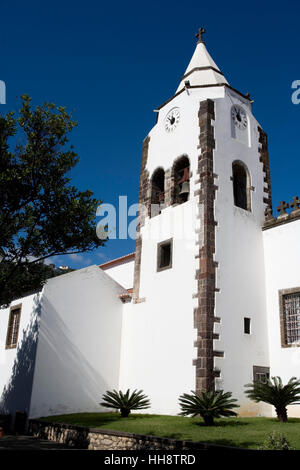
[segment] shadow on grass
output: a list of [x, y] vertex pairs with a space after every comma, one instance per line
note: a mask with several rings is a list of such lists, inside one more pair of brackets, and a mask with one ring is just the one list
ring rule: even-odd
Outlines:
[[143, 420], [150, 419], [157, 416], [155, 415], [131, 414], [126, 418], [121, 417], [120, 413], [78, 413], [80, 414], [61, 415], [42, 417], [41, 416], [40, 420], [54, 423], [74, 425], [74, 426], [95, 427], [102, 427], [102, 426], [117, 422], [125, 424], [133, 422], [142, 418]]
[[209, 429], [212, 429], [216, 427], [227, 427], [246, 426], [250, 424], [248, 422], [234, 421], [217, 421], [213, 424], [215, 425], [209, 426], [205, 425], [204, 421], [199, 421], [195, 422], [196, 421], [192, 422], [193, 427], [194, 426], [201, 427]]
[[258, 445], [256, 441], [250, 441], [238, 442], [228, 439], [224, 439], [220, 438], [222, 439], [214, 439], [204, 442], [215, 445], [226, 446], [238, 448], [248, 449], [252, 449], [253, 450], [258, 448]]
[[[147, 419], [160, 418], [158, 419], [162, 418], [158, 415], [144, 414], [130, 414], [128, 418], [122, 418], [123, 420], [127, 419], [134, 420], [144, 419], [143, 420]], [[121, 417], [120, 414], [119, 416]]]
[[164, 437], [171, 439], [182, 440], [191, 440], [186, 438], [185, 438], [183, 434], [181, 433], [164, 433], [164, 434], [163, 438]]
[[267, 418], [273, 423], [277, 423], [285, 425], [286, 424], [298, 424], [299, 426], [300, 422], [300, 418], [288, 418], [288, 419], [287, 423], [283, 423], [281, 422], [276, 418]]
[[99, 417], [95, 416], [89, 416], [85, 414], [81, 416], [79, 415], [75, 416], [69, 415], [66, 417], [60, 415], [58, 416], [50, 416], [38, 418], [43, 421], [60, 424], [89, 427], [99, 427], [103, 425], [115, 422], [120, 420], [120, 416], [116, 414], [116, 416], [103, 416]]
[[[211, 438], [202, 436], [199, 436], [199, 439], [192, 439], [188, 437], [181, 433], [168, 433], [166, 432], [158, 437], [170, 439], [181, 440], [189, 442], [198, 442], [207, 443], [212, 445], [216, 445], [227, 446], [238, 448], [244, 448], [248, 449], [251, 448], [253, 449], [258, 447], [257, 441], [252, 441], [250, 440], [236, 443], [236, 440], [234, 440], [223, 438]], [[150, 429], [146, 431], [145, 430], [144, 434], [152, 436], [158, 436], [157, 431]]]
[[143, 420], [143, 422], [149, 419], [152, 419], [157, 416], [155, 415], [130, 414], [127, 418], [122, 418], [120, 414], [118, 413], [114, 416], [99, 417], [99, 418], [95, 420], [95, 424], [92, 426], [99, 427], [100, 427], [107, 424], [117, 422], [123, 425], [129, 424], [134, 422], [137, 421]]

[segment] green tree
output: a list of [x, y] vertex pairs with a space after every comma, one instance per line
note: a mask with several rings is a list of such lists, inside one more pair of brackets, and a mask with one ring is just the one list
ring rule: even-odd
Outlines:
[[260, 381], [254, 381], [251, 383], [244, 386], [248, 388], [245, 393], [250, 399], [256, 402], [260, 402], [261, 401], [273, 405], [275, 408], [278, 420], [282, 422], [287, 422], [288, 418], [287, 413], [287, 406], [293, 404], [300, 404], [300, 381], [295, 377], [291, 378], [286, 385], [283, 385], [281, 377], [276, 376], [264, 382]]
[[128, 417], [132, 410], [137, 410], [146, 409], [150, 407], [150, 402], [147, 396], [143, 394], [143, 390], [134, 390], [131, 394], [129, 388], [125, 394], [120, 391], [112, 390], [114, 391], [107, 391], [103, 396], [100, 405], [104, 407], [120, 410], [121, 417]]
[[205, 425], [214, 425], [214, 418], [236, 416], [236, 412], [232, 411], [232, 409], [238, 407], [237, 400], [232, 398], [232, 393], [228, 392], [224, 393], [222, 390], [218, 391], [203, 391], [198, 394], [192, 391], [191, 394], [183, 394], [179, 399], [179, 403], [182, 411], [179, 415], [187, 416], [191, 415], [193, 417], [199, 415], [203, 418]]
[[68, 136], [76, 124], [64, 107], [57, 107], [52, 103], [46, 103], [42, 106], [32, 107], [30, 97], [23, 95], [21, 107], [17, 116], [12, 112], [0, 117], [0, 307], [9, 304], [12, 299], [26, 294], [29, 288], [41, 286], [46, 276], [41, 274], [45, 269], [39, 264], [49, 257], [91, 251], [105, 243], [96, 236], [95, 219], [96, 208], [102, 202], [95, 199], [91, 190], [80, 191], [70, 183], [70, 170], [77, 164], [79, 160], [72, 146], [68, 145]]

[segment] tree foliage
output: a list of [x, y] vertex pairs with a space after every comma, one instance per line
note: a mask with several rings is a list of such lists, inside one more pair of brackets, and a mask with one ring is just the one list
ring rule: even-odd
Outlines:
[[150, 407], [150, 402], [147, 396], [143, 392], [142, 390], [134, 390], [131, 394], [129, 388], [125, 394], [120, 391], [112, 390], [114, 391], [107, 391], [103, 396], [100, 405], [104, 407], [116, 409], [120, 411], [122, 417], [128, 417], [132, 410], [137, 410], [146, 409]]
[[198, 394], [193, 391], [189, 394], [184, 394], [180, 396], [179, 403], [182, 410], [181, 415], [194, 417], [200, 415], [203, 419], [206, 425], [214, 425], [214, 418], [236, 416], [236, 412], [231, 409], [238, 407], [236, 399], [232, 398], [232, 392], [216, 391], [203, 391]]
[[[18, 297], [23, 294], [29, 294], [36, 291], [40, 290], [47, 279], [61, 275], [73, 271], [71, 268], [65, 269], [56, 268], [55, 266], [51, 265], [44, 264], [43, 262], [31, 263], [27, 268], [24, 264], [15, 271], [16, 275], [11, 283], [11, 287], [13, 290], [12, 297]], [[1, 275], [9, 277], [12, 267], [6, 263], [1, 263]], [[16, 291], [20, 295], [13, 295]]]
[[276, 376], [264, 382], [260, 381], [254, 381], [251, 383], [244, 386], [248, 389], [244, 392], [250, 399], [256, 402], [260, 402], [261, 401], [273, 405], [275, 408], [278, 419], [282, 422], [286, 422], [288, 420], [287, 413], [287, 406], [293, 404], [300, 404], [300, 381], [295, 377], [291, 378], [286, 385], [283, 385], [281, 377]]
[[70, 133], [76, 124], [64, 107], [57, 107], [52, 103], [46, 103], [33, 109], [30, 97], [23, 95], [20, 112], [16, 115], [12, 112], [0, 117], [0, 276], [0, 306], [7, 305], [13, 298], [23, 296], [30, 285], [36, 286], [39, 282], [41, 269], [34, 265], [52, 256], [90, 251], [102, 245], [104, 241], [97, 238], [95, 228], [95, 213], [100, 201], [96, 200], [90, 190], [80, 191], [70, 183], [70, 170], [80, 161], [72, 147], [68, 145]]

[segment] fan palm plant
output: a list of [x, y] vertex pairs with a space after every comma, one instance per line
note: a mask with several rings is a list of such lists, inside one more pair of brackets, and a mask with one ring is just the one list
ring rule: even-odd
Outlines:
[[253, 383], [244, 386], [249, 388], [244, 392], [250, 399], [256, 402], [260, 402], [261, 401], [273, 405], [275, 408], [278, 420], [282, 422], [287, 422], [288, 418], [287, 413], [287, 406], [293, 404], [300, 404], [300, 381], [295, 377], [291, 378], [286, 385], [283, 385], [281, 377], [273, 377], [264, 382], [260, 381], [253, 381]]
[[143, 390], [134, 390], [131, 394], [129, 388], [126, 393], [122, 393], [122, 391], [117, 391], [115, 390], [111, 391], [107, 391], [102, 397], [103, 401], [99, 404], [104, 407], [120, 410], [121, 417], [128, 417], [132, 410], [137, 410], [146, 409], [150, 407], [150, 402], [147, 396], [143, 394]]
[[231, 409], [238, 407], [236, 399], [232, 398], [232, 393], [230, 392], [224, 393], [222, 390], [218, 391], [203, 391], [198, 394], [192, 391], [191, 394], [183, 394], [179, 399], [179, 403], [182, 410], [181, 415], [186, 416], [190, 415], [193, 417], [199, 415], [203, 418], [205, 425], [214, 425], [214, 418], [235, 416], [238, 414]]

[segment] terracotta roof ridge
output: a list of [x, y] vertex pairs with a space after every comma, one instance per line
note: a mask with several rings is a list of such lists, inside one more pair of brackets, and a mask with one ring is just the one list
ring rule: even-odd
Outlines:
[[121, 257], [113, 259], [104, 263], [98, 266], [102, 269], [107, 269], [114, 266], [128, 262], [134, 259], [135, 257], [135, 252], [131, 252], [133, 253], [130, 253]]

